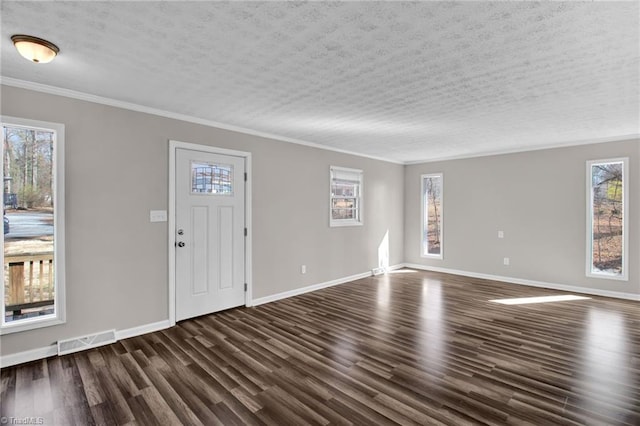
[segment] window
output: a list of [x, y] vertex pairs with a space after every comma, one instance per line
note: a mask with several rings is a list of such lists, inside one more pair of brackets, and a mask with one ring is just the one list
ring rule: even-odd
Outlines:
[[627, 210], [628, 200], [627, 174], [628, 158], [619, 159], [587, 161], [587, 276], [628, 281], [628, 214]]
[[63, 323], [65, 318], [64, 299], [64, 179], [63, 161], [64, 157], [64, 126], [57, 124], [2, 117], [3, 200], [4, 204], [3, 215], [4, 226], [2, 255], [4, 270], [2, 277], [2, 316], [0, 324], [0, 332], [4, 334]]
[[422, 241], [421, 256], [426, 257], [442, 259], [443, 255], [442, 239], [443, 235], [443, 223], [442, 219], [443, 211], [442, 193], [443, 189], [443, 177], [442, 173], [422, 175]]
[[347, 226], [362, 225], [362, 194], [363, 174], [362, 170], [344, 168], [331, 166], [330, 171], [330, 226]]

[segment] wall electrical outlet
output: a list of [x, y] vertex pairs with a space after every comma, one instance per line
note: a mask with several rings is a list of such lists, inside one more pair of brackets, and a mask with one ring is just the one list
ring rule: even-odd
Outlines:
[[510, 260], [509, 257], [504, 257], [503, 262], [505, 266], [507, 266], [510, 264]]

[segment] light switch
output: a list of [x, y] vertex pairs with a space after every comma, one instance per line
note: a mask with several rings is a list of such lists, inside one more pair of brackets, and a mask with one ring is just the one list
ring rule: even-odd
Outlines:
[[504, 232], [500, 230], [499, 232], [498, 230], [498, 238], [502, 239], [503, 237], [504, 239]]
[[165, 210], [151, 210], [150, 213], [150, 222], [166, 222], [167, 220], [167, 211]]

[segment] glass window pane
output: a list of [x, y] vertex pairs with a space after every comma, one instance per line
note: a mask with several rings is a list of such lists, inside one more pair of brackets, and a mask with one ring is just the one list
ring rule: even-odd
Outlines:
[[442, 177], [439, 175], [433, 175], [431, 176], [425, 176], [423, 182], [423, 187], [424, 191], [423, 198], [424, 207], [423, 242], [423, 255], [441, 255], [442, 235]]
[[338, 197], [355, 197], [357, 194], [357, 187], [358, 187], [357, 183], [340, 181], [334, 181], [332, 188], [332, 195]]
[[350, 198], [336, 198], [332, 199], [332, 208], [335, 209], [352, 209], [356, 207], [356, 199]]
[[591, 164], [591, 184], [592, 198], [591, 225], [592, 233], [591, 256], [591, 272], [598, 274], [620, 276], [623, 272], [623, 223], [624, 201], [623, 162], [611, 162]]
[[206, 194], [229, 195], [233, 195], [233, 166], [225, 164], [215, 164], [199, 162], [191, 162], [191, 178], [192, 186], [191, 190], [192, 194]]
[[55, 314], [54, 232], [53, 171], [55, 132], [26, 128], [4, 126], [3, 176], [4, 268], [4, 323], [11, 323], [18, 320]]
[[332, 212], [332, 217], [334, 220], [351, 219], [356, 219], [356, 210], [354, 209], [333, 209]]

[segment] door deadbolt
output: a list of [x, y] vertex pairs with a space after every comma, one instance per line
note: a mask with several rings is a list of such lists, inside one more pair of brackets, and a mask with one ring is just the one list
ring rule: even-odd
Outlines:
[[178, 229], [177, 234], [179, 235], [183, 235], [184, 233], [183, 229]]

